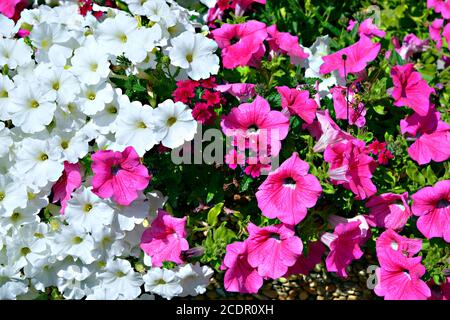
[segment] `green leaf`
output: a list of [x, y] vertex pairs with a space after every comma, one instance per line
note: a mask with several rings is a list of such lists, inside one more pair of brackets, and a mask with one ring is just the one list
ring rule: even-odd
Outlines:
[[380, 105], [376, 105], [378, 106], [374, 106], [373, 108], [376, 113], [381, 115], [385, 115], [387, 113], [384, 109], [384, 106]]
[[224, 203], [223, 202], [216, 204], [214, 207], [209, 210], [207, 217], [207, 222], [210, 226], [214, 226], [216, 225], [218, 221], [218, 217], [222, 210]]

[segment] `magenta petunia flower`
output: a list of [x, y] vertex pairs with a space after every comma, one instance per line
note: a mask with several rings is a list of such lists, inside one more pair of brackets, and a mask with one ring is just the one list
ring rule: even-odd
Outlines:
[[347, 120], [348, 116], [348, 121], [350, 125], [355, 125], [358, 127], [362, 127], [365, 125], [366, 121], [365, 117], [366, 113], [366, 109], [363, 103], [356, 101], [355, 96], [355, 92], [349, 88], [348, 97], [348, 105], [346, 95], [347, 91], [347, 87], [336, 86], [329, 90], [332, 95], [333, 100], [333, 104], [337, 119]]
[[442, 37], [441, 32], [443, 27], [444, 21], [443, 19], [435, 19], [429, 26], [429, 30], [430, 38], [436, 42], [436, 47], [437, 49], [441, 49], [442, 47]]
[[290, 267], [284, 277], [287, 277], [291, 275], [295, 275], [299, 274], [308, 275], [313, 268], [322, 261], [322, 258], [327, 248], [319, 241], [315, 241], [308, 244], [308, 252], [306, 256], [305, 253], [302, 253], [293, 266]]
[[293, 266], [299, 257], [303, 249], [303, 244], [300, 238], [296, 236], [292, 227], [281, 224], [261, 228], [250, 222], [247, 228], [249, 235], [247, 241], [248, 261], [251, 266], [257, 268], [259, 276], [276, 279], [282, 276], [287, 272], [289, 267]]
[[450, 19], [450, 1], [440, 0], [427, 0], [427, 7], [430, 8], [434, 8], [434, 11], [437, 13], [441, 13], [442, 17], [446, 19]]
[[258, 273], [256, 269], [249, 264], [248, 259], [247, 242], [234, 242], [234, 243], [227, 245], [224, 259], [221, 266], [221, 270], [226, 270], [224, 277], [224, 284], [225, 290], [232, 292], [247, 293], [257, 293], [263, 284], [263, 278]]
[[366, 36], [370, 38], [374, 36], [381, 38], [385, 37], [386, 33], [385, 31], [381, 30], [373, 23], [373, 19], [372, 18], [368, 18], [361, 22], [361, 23], [358, 29], [358, 34], [361, 36]]
[[381, 268], [377, 269], [377, 274], [378, 282], [374, 290], [375, 293], [379, 296], [383, 296], [387, 300], [425, 300], [432, 295], [430, 289], [427, 285], [421, 278], [426, 272], [425, 268], [421, 263], [422, 257], [409, 258], [395, 254], [387, 256]]
[[258, 205], [264, 215], [269, 218], [277, 218], [282, 222], [289, 225], [295, 225], [304, 219], [307, 213], [307, 209], [314, 207], [322, 191], [320, 183], [316, 177], [308, 173], [309, 169], [309, 165], [298, 157], [298, 153], [293, 153], [291, 157], [282, 163], [281, 166], [269, 174], [265, 181], [260, 185], [256, 195]]
[[66, 161], [64, 164], [64, 170], [61, 177], [59, 179], [52, 187], [53, 195], [53, 203], [60, 201], [61, 205], [60, 213], [64, 214], [65, 209], [67, 206], [67, 202], [71, 199], [71, 195], [74, 190], [81, 186], [82, 179], [81, 176], [81, 167], [79, 163], [73, 164]]
[[450, 22], [446, 24], [443, 30], [442, 34], [445, 39], [448, 45], [449, 43], [450, 45]]
[[224, 133], [230, 137], [234, 137], [236, 146], [239, 139], [257, 141], [265, 145], [259, 145], [260, 148], [270, 146], [272, 156], [277, 156], [281, 148], [281, 141], [287, 136], [289, 129], [289, 118], [281, 112], [270, 110], [269, 103], [263, 98], [259, 96], [251, 103], [244, 103], [232, 109], [229, 114], [222, 117], [221, 126]]
[[319, 110], [316, 114], [317, 120], [310, 125], [306, 127], [313, 137], [318, 140], [313, 149], [314, 152], [323, 152], [329, 145], [333, 145], [340, 142], [354, 139], [354, 137], [342, 130], [340, 128], [333, 120], [330, 116], [328, 110]]
[[446, 242], [450, 242], [450, 179], [437, 182], [433, 187], [426, 187], [421, 189], [412, 195], [413, 202], [412, 207], [412, 211], [414, 215], [419, 216], [417, 223], [417, 227], [422, 234], [428, 239], [435, 237], [442, 237]]
[[359, 227], [363, 224], [364, 218], [337, 224], [333, 233], [326, 232], [321, 236], [321, 240], [330, 250], [330, 251], [325, 261], [326, 263], [327, 270], [331, 272], [335, 272], [342, 277], [347, 277], [346, 267], [354, 260], [360, 259], [364, 252], [361, 250], [360, 245], [364, 244], [367, 239], [367, 229]]
[[376, 250], [378, 259], [382, 268], [384, 265], [384, 261], [389, 258], [395, 255], [398, 255], [410, 258], [412, 257], [420, 251], [422, 247], [422, 239], [413, 239], [401, 236], [391, 229], [386, 229], [380, 236], [376, 241]]
[[[354, 44], [322, 58], [324, 62], [320, 67], [320, 74], [326, 74], [336, 70], [338, 70], [341, 77], [345, 77], [346, 73], [357, 73], [364, 70], [369, 62], [373, 61], [377, 56], [381, 48], [381, 44], [372, 42], [371, 39], [365, 36], [361, 36], [360, 40]], [[343, 56], [346, 56], [345, 65], [345, 71], [344, 68], [344, 61]]]
[[240, 66], [257, 66], [260, 60], [265, 53], [265, 48], [263, 42], [267, 37], [266, 25], [260, 21], [251, 20], [241, 24], [231, 24], [225, 23], [219, 28], [212, 31], [212, 34], [214, 39], [222, 50], [222, 60], [224, 68], [231, 69]]
[[143, 232], [141, 239], [140, 247], [145, 253], [151, 257], [152, 265], [155, 266], [161, 267], [164, 261], [170, 261], [178, 264], [183, 262], [181, 255], [182, 251], [189, 250], [189, 244], [186, 239], [186, 223], [187, 217], [179, 218], [175, 218], [168, 213], [161, 209], [158, 209], [158, 215], [152, 223], [150, 227]]
[[18, 20], [20, 16], [20, 12], [28, 6], [29, 6], [30, 2], [29, 0], [3, 0], [1, 1], [0, 2], [0, 14], [2, 14], [9, 18], [16, 20]]
[[407, 221], [412, 214], [407, 202], [408, 195], [407, 191], [403, 194], [385, 193], [378, 196], [373, 196], [367, 201], [365, 205], [369, 210], [369, 214], [364, 216], [371, 227], [379, 227], [396, 230], [401, 230], [405, 225]]
[[140, 163], [140, 159], [133, 147], [129, 146], [122, 152], [116, 152], [109, 150], [102, 150], [98, 151], [92, 155], [92, 161], [93, 178], [92, 180], [93, 192], [102, 198], [107, 198], [112, 197], [112, 200], [121, 205], [127, 206], [138, 197], [138, 191], [144, 190], [147, 186], [151, 178], [146, 167]]
[[298, 36], [294, 36], [287, 32], [279, 32], [275, 24], [271, 26], [267, 27], [267, 32], [269, 36], [267, 40], [271, 51], [287, 55], [289, 56], [292, 64], [297, 65], [301, 63], [301, 61], [309, 57], [309, 54], [305, 52], [299, 44]]
[[283, 109], [287, 109], [290, 114], [295, 114], [304, 120], [307, 124], [311, 124], [316, 117], [316, 113], [318, 106], [314, 99], [311, 99], [310, 96], [309, 91], [303, 90], [292, 89], [286, 86], [281, 86], [276, 88], [281, 97], [281, 104]]
[[419, 72], [414, 71], [414, 65], [410, 62], [409, 64], [396, 66], [391, 69], [391, 74], [394, 86], [391, 94], [395, 101], [394, 106], [407, 106], [411, 108], [420, 115], [423, 116], [427, 115], [430, 107], [430, 94], [435, 92], [434, 89], [429, 86], [425, 80], [423, 80]]
[[411, 139], [415, 140], [413, 144], [408, 148], [408, 153], [412, 159], [421, 165], [429, 163], [432, 160], [436, 162], [440, 162], [445, 161], [450, 158], [450, 125], [441, 120], [440, 121], [441, 114], [431, 106], [427, 115], [423, 117], [416, 113], [409, 116], [400, 122], [401, 133], [409, 135]]
[[327, 147], [324, 153], [324, 160], [330, 164], [329, 171], [328, 170], [330, 178], [335, 185], [342, 185], [347, 189], [351, 190], [356, 196], [356, 200], [363, 200], [375, 194], [377, 190], [371, 179], [377, 165], [374, 159], [368, 155], [363, 141], [354, 138], [353, 140], [341, 142]]

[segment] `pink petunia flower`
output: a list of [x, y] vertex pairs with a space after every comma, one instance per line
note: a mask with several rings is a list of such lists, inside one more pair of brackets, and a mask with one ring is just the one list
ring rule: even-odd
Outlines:
[[281, 142], [287, 136], [289, 129], [289, 118], [281, 112], [271, 110], [269, 103], [263, 98], [259, 96], [251, 103], [244, 103], [232, 109], [229, 114], [222, 117], [221, 125], [222, 129], [226, 136], [233, 137], [235, 145], [238, 145], [238, 141], [242, 140], [246, 141], [250, 138], [253, 142], [257, 140], [261, 143], [257, 147], [262, 148], [270, 146], [272, 156], [277, 156], [281, 148]]
[[318, 140], [313, 149], [314, 152], [323, 152], [327, 147], [343, 141], [346, 141], [354, 139], [354, 137], [340, 129], [340, 128], [333, 120], [330, 116], [328, 110], [321, 110], [316, 112], [317, 121], [315, 121], [310, 125], [306, 127], [313, 137]]
[[[371, 39], [365, 36], [361, 36], [360, 40], [354, 44], [329, 55], [322, 57], [324, 62], [320, 67], [320, 74], [326, 74], [336, 70], [338, 70], [341, 77], [345, 77], [348, 73], [357, 73], [364, 70], [369, 62], [373, 61], [377, 56], [381, 48], [381, 44], [372, 42]], [[344, 68], [344, 61], [343, 56], [346, 56], [345, 65], [345, 71]]]
[[386, 229], [380, 236], [376, 241], [376, 251], [379, 262], [382, 268], [385, 265], [385, 261], [391, 258], [396, 255], [400, 255], [400, 258], [405, 257], [411, 258], [421, 250], [422, 246], [422, 239], [413, 239], [401, 236], [391, 229]]
[[339, 223], [335, 228], [333, 233], [326, 232], [321, 236], [321, 240], [330, 250], [330, 251], [325, 261], [328, 272], [336, 272], [340, 277], [348, 277], [346, 270], [347, 266], [354, 260], [360, 259], [364, 252], [361, 250], [360, 245], [364, 244], [367, 239], [367, 229], [364, 233], [360, 225], [364, 223], [362, 219], [358, 219], [353, 221], [348, 221], [344, 223]]
[[351, 89], [349, 89], [348, 98], [348, 107], [347, 104], [347, 100], [346, 93], [348, 88], [340, 86], [336, 86], [329, 90], [332, 95], [333, 100], [333, 104], [337, 119], [347, 120], [348, 116], [348, 121], [350, 125], [355, 125], [358, 127], [363, 127], [367, 121], [365, 120], [366, 108], [362, 102], [358, 102], [355, 98], [355, 92]]
[[379, 227], [397, 230], [401, 230], [405, 225], [407, 221], [412, 214], [407, 202], [408, 195], [407, 191], [403, 194], [385, 193], [378, 196], [373, 196], [367, 201], [365, 205], [369, 210], [369, 214], [364, 216], [371, 227]]
[[155, 266], [161, 267], [164, 261], [170, 261], [178, 264], [183, 262], [181, 255], [182, 251], [189, 250], [189, 245], [186, 239], [186, 223], [187, 217], [179, 218], [172, 217], [170, 214], [161, 209], [158, 209], [158, 215], [152, 223], [150, 227], [143, 232], [141, 239], [140, 247], [145, 253], [151, 257], [152, 265]]
[[292, 64], [297, 65], [301, 63], [301, 61], [309, 57], [309, 54], [305, 52], [299, 44], [298, 37], [294, 36], [287, 32], [279, 32], [276, 27], [276, 24], [271, 26], [267, 27], [267, 32], [269, 36], [267, 40], [271, 51], [287, 55], [289, 56]]
[[412, 195], [413, 202], [412, 207], [412, 211], [414, 215], [419, 216], [417, 223], [417, 227], [422, 234], [428, 239], [435, 237], [442, 237], [446, 242], [450, 242], [450, 179], [437, 182], [433, 187], [426, 187], [421, 189]]
[[421, 76], [419, 72], [414, 71], [414, 65], [410, 62], [409, 64], [396, 66], [391, 69], [391, 74], [394, 86], [391, 94], [395, 101], [394, 106], [407, 106], [411, 108], [420, 115], [423, 116], [427, 115], [430, 106], [429, 97], [430, 99], [430, 94], [435, 92]]
[[214, 39], [222, 50], [222, 60], [224, 68], [231, 69], [240, 66], [257, 66], [260, 60], [265, 53], [265, 48], [263, 42], [267, 37], [266, 25], [260, 21], [251, 20], [241, 24], [224, 24], [219, 28], [212, 31]]
[[377, 270], [378, 283], [373, 291], [379, 296], [383, 296], [387, 300], [425, 300], [431, 295], [431, 291], [425, 282], [420, 279], [426, 272], [425, 268], [421, 263], [422, 257], [409, 258], [397, 254], [387, 256], [382, 267]]
[[289, 267], [288, 272], [282, 277], [287, 277], [291, 275], [295, 275], [299, 274], [308, 275], [313, 268], [322, 261], [322, 258], [327, 248], [319, 241], [315, 241], [308, 244], [308, 254], [302, 253], [293, 266]]
[[231, 149], [225, 157], [225, 162], [230, 168], [234, 170], [236, 169], [238, 165], [244, 165], [245, 163], [245, 153], [241, 151], [235, 149]]
[[385, 37], [386, 33], [385, 31], [381, 30], [373, 23], [373, 19], [371, 18], [366, 18], [360, 25], [358, 29], [358, 34], [361, 36], [366, 36], [370, 38], [374, 36], [381, 38]]
[[151, 178], [146, 167], [140, 163], [140, 159], [133, 147], [129, 146], [122, 152], [116, 152], [109, 150], [102, 150], [98, 151], [92, 155], [92, 166], [93, 174], [92, 185], [93, 187], [92, 192], [102, 198], [107, 198], [112, 197], [113, 201], [117, 202], [118, 204], [127, 206], [138, 197], [138, 191], [144, 190], [149, 183]]
[[429, 30], [430, 38], [436, 42], [436, 47], [437, 49], [441, 49], [442, 47], [442, 37], [441, 32], [443, 27], [444, 21], [443, 19], [435, 19], [429, 26]]
[[377, 190], [376, 186], [371, 181], [372, 175], [376, 168], [376, 161], [366, 153], [365, 143], [362, 141], [354, 138], [353, 140], [341, 142], [328, 146], [324, 153], [324, 160], [330, 164], [329, 173], [330, 178], [334, 184], [341, 185], [350, 190], [356, 195], [356, 200], [363, 200], [375, 194]]
[[281, 224], [260, 228], [252, 223], [249, 223], [247, 229], [249, 233], [249, 237], [246, 241], [248, 250], [248, 261], [251, 266], [257, 268], [259, 276], [276, 279], [284, 275], [287, 271], [289, 267], [293, 266], [303, 250], [303, 245], [301, 239], [295, 235], [295, 232], [292, 227]]
[[81, 174], [81, 166], [77, 163], [73, 164], [66, 161], [64, 164], [64, 170], [62, 175], [56, 183], [52, 186], [53, 196], [53, 203], [60, 201], [61, 205], [60, 213], [64, 214], [65, 209], [67, 206], [67, 202], [71, 199], [71, 195], [74, 190], [81, 186], [82, 179]]
[[415, 52], [416, 53], [426, 51], [428, 48], [428, 40], [423, 40], [419, 38], [415, 35], [411, 33], [405, 36], [401, 45], [400, 44], [397, 38], [393, 38], [393, 43], [396, 51], [400, 56], [404, 60], [409, 60]]
[[450, 22], [446, 24], [443, 30], [442, 34], [444, 38], [445, 38], [448, 45], [450, 46]]
[[221, 266], [221, 270], [226, 270], [224, 278], [224, 282], [225, 290], [232, 292], [247, 293], [257, 293], [263, 284], [263, 278], [258, 274], [257, 270], [250, 265], [247, 258], [248, 254], [247, 242], [234, 242], [234, 243], [227, 245], [224, 259]]
[[29, 4], [29, 0], [4, 0], [0, 1], [0, 14], [2, 14], [11, 19], [13, 19], [16, 21], [19, 19], [21, 11], [26, 8]]
[[430, 8], [434, 8], [434, 11], [437, 13], [441, 13], [442, 17], [446, 19], [450, 19], [450, 1], [446, 0], [427, 0], [427, 7]]
[[427, 115], [423, 117], [415, 113], [400, 121], [401, 133], [411, 137], [407, 139], [413, 139], [414, 143], [408, 148], [408, 153], [410, 157], [421, 165], [429, 163], [432, 160], [436, 162], [440, 162], [445, 161], [450, 158], [450, 125], [441, 120], [440, 119], [440, 113], [434, 109], [434, 106], [431, 106]]
[[286, 86], [281, 86], [276, 88], [281, 97], [281, 104], [283, 109], [287, 109], [290, 114], [295, 114], [304, 120], [307, 124], [311, 124], [316, 117], [316, 113], [318, 106], [314, 99], [311, 99], [310, 96], [309, 91], [305, 90], [292, 89]]
[[255, 89], [256, 85], [255, 84], [241, 83], [229, 83], [227, 84], [219, 85], [214, 89], [221, 92], [226, 92], [232, 95], [238, 99], [239, 101], [244, 102], [252, 98], [256, 95]]
[[298, 157], [298, 153], [293, 153], [291, 157], [282, 163], [281, 166], [269, 174], [266, 180], [260, 185], [256, 194], [258, 205], [264, 215], [269, 218], [277, 218], [284, 223], [290, 225], [295, 225], [304, 219], [307, 213], [307, 209], [314, 207], [322, 191], [322, 187], [316, 177], [308, 173], [309, 169], [309, 165]]

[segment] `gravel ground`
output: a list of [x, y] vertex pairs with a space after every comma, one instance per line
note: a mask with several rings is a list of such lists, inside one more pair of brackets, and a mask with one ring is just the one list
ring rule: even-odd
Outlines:
[[218, 300], [236, 299], [241, 300], [342, 300], [369, 300], [377, 298], [373, 291], [367, 288], [367, 275], [366, 270], [368, 265], [372, 264], [367, 261], [355, 261], [348, 269], [348, 278], [345, 279], [338, 277], [333, 273], [326, 272], [325, 268], [323, 264], [318, 264], [308, 276], [300, 275], [293, 275], [288, 278], [281, 278], [275, 281], [266, 282], [257, 295], [229, 293], [223, 290], [223, 279], [215, 279], [214, 278], [205, 295], [194, 297], [194, 299], [199, 300], [211, 299]]

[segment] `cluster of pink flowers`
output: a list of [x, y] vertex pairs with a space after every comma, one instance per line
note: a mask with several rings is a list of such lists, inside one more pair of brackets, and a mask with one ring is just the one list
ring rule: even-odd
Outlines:
[[381, 165], [387, 165], [390, 159], [393, 159], [394, 157], [390, 150], [388, 149], [387, 148], [386, 142], [380, 142], [376, 140], [367, 146], [369, 151], [373, 154], [377, 156], [377, 162]]
[[251, 20], [240, 24], [231, 24], [225, 23], [219, 28], [212, 31], [213, 38], [222, 50], [222, 59], [223, 67], [227, 69], [232, 69], [241, 66], [249, 66], [258, 67], [266, 52], [264, 41], [267, 41], [271, 54], [281, 54], [289, 56], [292, 64], [298, 64], [309, 56], [299, 44], [298, 37], [285, 32], [279, 32], [275, 24], [268, 27], [263, 23], [255, 20]]
[[281, 112], [270, 109], [270, 104], [263, 98], [259, 96], [251, 103], [244, 103], [231, 110], [229, 114], [222, 117], [221, 124], [222, 130], [226, 136], [232, 137], [234, 147], [225, 158], [226, 163], [232, 168], [236, 168], [238, 164], [245, 165], [244, 161], [246, 149], [250, 152], [247, 162], [246, 173], [255, 177], [259, 176], [262, 170], [270, 168], [270, 157], [278, 155], [281, 149], [281, 141], [287, 136], [289, 129], [289, 117]]
[[215, 110], [227, 102], [219, 90], [218, 91], [215, 77], [210, 78], [205, 80], [196, 81], [188, 79], [189, 80], [181, 80], [177, 82], [177, 88], [172, 94], [175, 102], [181, 102], [193, 106], [192, 115], [197, 122], [207, 125], [212, 125], [217, 117]]
[[302, 240], [296, 236], [293, 227], [285, 224], [279, 224], [260, 228], [254, 224], [250, 223], [247, 228], [249, 236], [244, 242], [235, 242], [227, 246], [226, 250], [226, 254], [221, 267], [222, 270], [226, 270], [224, 279], [225, 289], [228, 291], [244, 293], [257, 293], [260, 288], [263, 284], [263, 279], [274, 279], [296, 273], [302, 273], [307, 274], [321, 259], [324, 251], [323, 244], [310, 242], [309, 253], [308, 257], [302, 256], [303, 246]]

